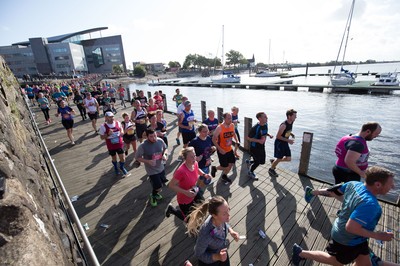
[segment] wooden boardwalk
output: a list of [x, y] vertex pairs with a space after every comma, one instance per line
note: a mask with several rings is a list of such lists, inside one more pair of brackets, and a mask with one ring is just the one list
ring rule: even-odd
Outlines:
[[[73, 203], [82, 224], [88, 224], [89, 228], [86, 232], [100, 263], [106, 265], [183, 265], [184, 260], [189, 259], [196, 265], [194, 254], [195, 239], [186, 236], [184, 224], [176, 217], [165, 218], [164, 211], [169, 203], [177, 206], [175, 193], [166, 187], [161, 194], [164, 198], [158, 207], [152, 207], [148, 202], [151, 186], [143, 166], [133, 169], [133, 154], [127, 156], [127, 168], [132, 174], [129, 178], [119, 179], [114, 177], [111, 161], [104, 142], [94, 133], [89, 120], [83, 121], [76, 115], [74, 133], [77, 145], [71, 146], [59, 119], [54, 117], [55, 109], [54, 104], [51, 109], [53, 123], [47, 126], [40, 110], [34, 108], [38, 124], [47, 146], [70, 197], [79, 195], [79, 199]], [[229, 187], [218, 181], [218, 175], [205, 193], [205, 198], [215, 195], [222, 195], [228, 202], [231, 208], [231, 226], [242, 235], [247, 235], [247, 240], [231, 241], [229, 249], [231, 265], [290, 265], [291, 252], [293, 243], [298, 242], [303, 248], [324, 250], [330, 235], [331, 225], [341, 204], [332, 199], [320, 197], [308, 204], [303, 200], [305, 186], [322, 187], [326, 185], [283, 169], [278, 169], [279, 177], [275, 179], [268, 177], [269, 162], [255, 171], [260, 181], [250, 181], [246, 174], [245, 160], [249, 154], [242, 154], [232, 173], [233, 184]], [[396, 240], [379, 247], [371, 240], [371, 245], [377, 254], [390, 261], [400, 263], [399, 222], [399, 207], [382, 203], [384, 213], [377, 230], [393, 230], [396, 235]], [[166, 168], [167, 178], [171, 180], [174, 170], [180, 165], [176, 160], [182, 146], [176, 146], [175, 142], [177, 117], [168, 113], [164, 115], [169, 124], [169, 157]], [[116, 116], [119, 120], [123, 111], [130, 113], [132, 108], [120, 110]], [[268, 236], [263, 240], [258, 233], [261, 228]], [[309, 261], [303, 265], [320, 265]], [[103, 228], [101, 224], [108, 224], [109, 228]], [[105, 120], [100, 117], [98, 125]], [[78, 112], [77, 108], [72, 106]]]

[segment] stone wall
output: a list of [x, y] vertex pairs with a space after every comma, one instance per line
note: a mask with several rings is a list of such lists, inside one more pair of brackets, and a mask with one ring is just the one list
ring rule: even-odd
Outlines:
[[5, 192], [1, 196], [1, 179], [0, 183], [0, 265], [73, 265], [80, 264], [81, 260], [76, 254], [76, 244], [57, 195], [57, 191], [50, 177], [46, 161], [41, 150], [40, 143], [31, 122], [31, 118], [23, 97], [20, 92], [19, 85], [13, 74], [6, 65], [5, 61], [0, 56], [0, 178], [5, 180]]

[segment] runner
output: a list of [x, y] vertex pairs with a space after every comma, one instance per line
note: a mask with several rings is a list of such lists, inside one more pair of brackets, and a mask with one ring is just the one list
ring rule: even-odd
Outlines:
[[215, 117], [215, 112], [212, 110], [208, 110], [208, 118], [202, 122], [204, 123], [202, 124], [206, 124], [208, 127], [209, 131], [209, 135], [212, 137], [214, 131], [217, 127], [219, 124], [218, 118], [217, 120]]
[[84, 104], [87, 109], [88, 113], [87, 111], [89, 117], [91, 121], [92, 127], [97, 135], [98, 133], [97, 127], [96, 125], [99, 113], [99, 105], [96, 99], [92, 97], [91, 93], [87, 92], [86, 94], [86, 98], [84, 100]]
[[238, 129], [238, 125], [240, 122], [238, 116], [239, 108], [235, 106], [234, 105], [231, 109], [232, 121], [235, 127], [235, 132], [238, 140], [239, 141], [235, 143], [234, 154], [236, 159], [239, 159], [239, 154], [238, 156], [237, 151], [240, 145], [241, 139], [240, 140], [240, 135]]
[[142, 107], [140, 101], [136, 100], [134, 105], [135, 107], [131, 113], [131, 122], [132, 120], [135, 124], [136, 128], [136, 133], [138, 141], [141, 143], [143, 139], [143, 133], [146, 131], [147, 127], [147, 113], [146, 109]]
[[65, 100], [61, 100], [60, 102], [60, 106], [58, 107], [57, 112], [54, 116], [59, 117], [61, 114], [62, 123], [67, 132], [67, 135], [71, 143], [71, 145], [75, 145], [73, 133], [73, 128], [74, 122], [73, 117], [74, 119], [75, 112], [72, 108], [67, 105]]
[[50, 105], [49, 101], [46, 97], [45, 98], [43, 93], [39, 93], [38, 95], [38, 99], [37, 100], [40, 107], [44, 115], [46, 122], [47, 125], [51, 123], [51, 121], [49, 113], [49, 105]]
[[126, 113], [124, 113], [122, 114], [123, 120], [121, 123], [123, 127], [124, 131], [123, 140], [125, 144], [125, 156], [129, 155], [128, 154], [129, 148], [131, 144], [133, 149], [134, 154], [136, 152], [137, 144], [136, 140], [134, 124], [130, 119], [129, 115]]
[[179, 116], [178, 125], [181, 129], [183, 141], [183, 148], [187, 147], [189, 142], [196, 137], [195, 128], [194, 126], [196, 121], [195, 118], [193, 111], [191, 108], [191, 102], [187, 100], [187, 101], [183, 102], [184, 108], [182, 112]]

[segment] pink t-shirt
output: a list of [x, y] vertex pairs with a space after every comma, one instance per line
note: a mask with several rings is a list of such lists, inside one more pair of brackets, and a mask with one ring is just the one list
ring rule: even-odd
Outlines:
[[[185, 190], [188, 190], [192, 188], [196, 184], [198, 177], [198, 165], [197, 160], [194, 165], [194, 170], [192, 171], [188, 169], [185, 163], [184, 163], [176, 170], [174, 174], [174, 178], [179, 181], [179, 187]], [[187, 197], [187, 196], [181, 193], [177, 193], [177, 200], [178, 204], [188, 204], [192, 202], [194, 198]]]

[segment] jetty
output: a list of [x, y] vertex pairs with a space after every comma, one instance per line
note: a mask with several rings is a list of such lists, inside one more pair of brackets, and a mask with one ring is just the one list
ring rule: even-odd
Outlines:
[[[182, 265], [187, 258], [196, 266], [197, 261], [194, 255], [195, 238], [189, 237], [185, 232], [185, 225], [175, 217], [166, 218], [164, 212], [169, 203], [177, 207], [176, 194], [165, 186], [161, 192], [163, 199], [156, 208], [149, 205], [149, 197], [151, 186], [143, 165], [137, 168], [133, 168], [133, 153], [128, 154], [126, 167], [132, 175], [126, 178], [115, 177], [111, 161], [104, 142], [92, 129], [90, 120], [81, 121], [78, 110], [72, 103], [71, 107], [76, 110], [74, 133], [76, 145], [72, 146], [59, 119], [54, 117], [57, 109], [53, 103], [50, 113], [53, 121], [50, 125], [46, 125], [42, 114], [38, 107], [30, 107], [35, 113], [36, 121], [46, 145], [70, 198], [88, 237], [98, 260], [101, 265]], [[245, 160], [250, 157], [246, 152], [240, 150], [240, 157], [230, 174], [234, 184], [226, 185], [220, 181], [219, 172], [205, 192], [205, 199], [214, 195], [222, 195], [230, 205], [230, 225], [241, 235], [246, 235], [246, 239], [235, 242], [229, 235], [230, 246], [228, 250], [231, 265], [291, 265], [292, 246], [296, 242], [305, 249], [324, 250], [329, 240], [332, 224], [340, 207], [340, 203], [331, 198], [317, 197], [308, 205], [304, 199], [304, 188], [308, 186], [316, 188], [325, 187], [329, 185], [281, 168], [276, 169], [280, 177], [272, 178], [268, 175], [269, 162], [255, 170], [259, 181], [254, 181], [248, 178]], [[381, 201], [383, 212], [377, 230], [393, 230], [395, 239], [380, 246], [374, 240], [370, 240], [370, 245], [375, 253], [383, 259], [400, 264], [400, 217], [399, 206]], [[182, 146], [176, 145], [177, 117], [171, 113], [164, 113], [168, 124], [169, 157], [166, 164], [166, 173], [169, 181], [180, 163], [177, 159]], [[132, 107], [124, 109], [118, 106], [115, 117], [120, 120], [123, 112], [131, 113]], [[265, 239], [260, 236], [259, 229], [266, 233]], [[98, 121], [98, 126], [105, 121], [103, 116]], [[215, 155], [213, 166], [219, 162]], [[267, 156], [273, 152], [267, 151]], [[315, 263], [306, 265], [320, 265]]]

